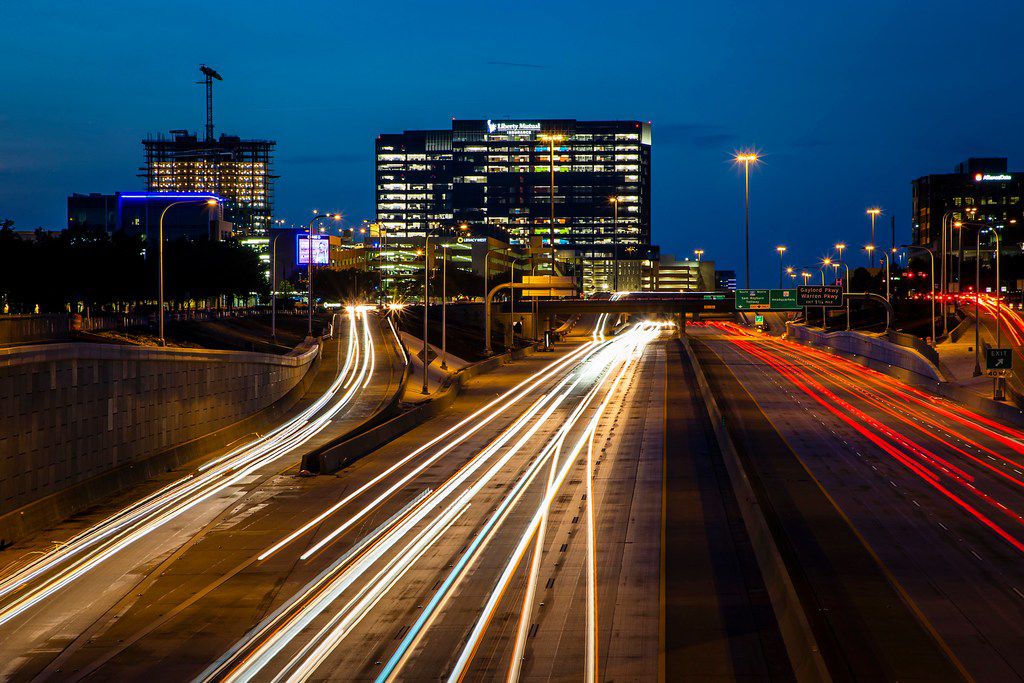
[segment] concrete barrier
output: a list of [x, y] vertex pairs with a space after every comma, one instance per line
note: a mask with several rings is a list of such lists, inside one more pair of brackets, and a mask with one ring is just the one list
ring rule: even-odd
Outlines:
[[481, 373], [489, 371], [513, 360], [522, 358], [533, 351], [531, 347], [492, 357], [467, 366], [448, 378], [432, 400], [419, 404], [380, 424], [323, 449], [303, 462], [303, 468], [325, 474], [335, 472], [377, 449], [451, 407], [466, 382]]
[[[992, 418], [1002, 420], [1024, 428], [1024, 410], [1012, 403], [996, 401], [946, 379], [944, 374], [924, 359], [908, 349], [894, 347], [893, 353], [884, 355], [884, 360], [864, 353], [848, 350], [849, 345], [824, 343], [821, 337], [831, 337], [838, 334], [866, 336], [859, 333], [828, 333], [827, 335], [795, 325], [789, 325], [789, 331], [802, 330], [787, 337], [791, 340], [820, 348], [826, 348], [852, 361], [893, 377], [909, 385], [926, 390], [959, 403], [972, 410]], [[877, 343], [867, 346], [851, 345], [860, 351], [877, 348], [887, 342], [883, 340], [867, 337]]]
[[798, 681], [827, 681], [831, 679], [809, 620], [805, 613], [797, 591], [745, 469], [734, 442], [726, 426], [725, 418], [703, 370], [685, 335], [680, 335], [680, 341], [695, 373], [699, 390], [704, 400], [732, 487], [764, 581], [792, 667]]
[[864, 358], [869, 366], [883, 371], [888, 366], [898, 367], [927, 379], [935, 381], [944, 381], [945, 377], [937, 365], [913, 348], [896, 344], [884, 338], [853, 331], [822, 332], [789, 322], [785, 338], [812, 346], [829, 348], [851, 356]]
[[0, 538], [8, 541], [51, 524], [163, 470], [175, 467], [252, 430], [266, 410], [300, 397], [303, 383], [318, 358], [320, 346], [315, 344], [289, 356], [241, 352], [63, 343], [0, 349]]

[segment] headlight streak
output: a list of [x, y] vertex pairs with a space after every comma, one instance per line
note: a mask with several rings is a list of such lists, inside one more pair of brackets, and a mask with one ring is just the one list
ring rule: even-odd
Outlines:
[[[481, 491], [533, 437], [583, 378], [583, 368], [562, 378], [556, 387], [533, 403], [521, 417], [435, 491], [406, 506], [411, 516], [374, 543], [371, 556], [363, 557], [344, 569], [335, 562], [330, 573], [339, 573], [337, 577], [320, 579], [288, 604], [289, 610], [279, 611], [201, 675], [200, 680], [250, 680], [282, 651], [284, 647], [361, 575], [447, 497], [461, 490], [461, 494], [444, 508], [441, 516], [427, 524], [427, 529], [438, 526], [454, 508], [460, 508]], [[403, 550], [387, 568], [368, 581], [360, 593], [332, 616], [332, 620], [277, 672], [275, 680], [305, 680], [420, 556]], [[620, 354], [606, 354], [606, 345], [587, 344], [541, 373], [535, 374], [402, 460], [370, 484], [376, 483], [409, 460], [499, 404], [502, 412], [572, 361], [578, 366], [611, 363], [617, 358], [632, 359], [631, 348]], [[459, 568], [450, 574], [451, 584], [463, 575], [461, 569], [475, 559], [536, 476], [541, 466], [562, 442], [585, 405], [574, 407], [572, 420], [562, 426], [492, 514], [485, 530], [476, 534], [472, 546], [463, 553]], [[302, 556], [308, 557], [425, 469], [422, 465], [360, 511]], [[467, 489], [463, 488], [471, 476], [531, 420], [533, 425]], [[436, 613], [436, 604], [425, 609], [418, 623], [406, 636], [405, 645], [395, 656], [396, 663]], [[312, 525], [306, 525], [260, 556], [267, 557]], [[320, 518], [324, 518], [367, 488], [367, 486], [328, 509]], [[459, 437], [458, 443], [493, 419], [494, 413]], [[448, 444], [429, 458], [432, 462], [458, 444]], [[440, 603], [451, 594], [445, 587], [434, 595]], [[626, 347], [621, 339], [608, 343]]]
[[[350, 502], [376, 485], [422, 453], [455, 434], [460, 434], [415, 470], [414, 474], [405, 476], [399, 485], [392, 486], [387, 492], [393, 493], [445, 453], [454, 448], [492, 421], [560, 370], [594, 348], [590, 343], [567, 355], [549, 367], [524, 380], [441, 434], [408, 454], [393, 464], [384, 471], [291, 533], [260, 555], [258, 559], [263, 561], [310, 530], [314, 528]], [[368, 507], [356, 514], [361, 516], [370, 511]], [[474, 424], [475, 419], [486, 416]], [[380, 502], [387, 497], [379, 497]]]
[[396, 343], [402, 354], [403, 360], [405, 365], [409, 365], [409, 358], [404, 346], [401, 341], [390, 315], [386, 317], [389, 326], [394, 336]]
[[[139, 539], [224, 489], [237, 483], [313, 437], [352, 399], [358, 390], [354, 387], [342, 396], [322, 415], [312, 418], [327, 405], [351, 376], [365, 374], [370, 369], [374, 352], [373, 345], [360, 343], [357, 319], [362, 319], [363, 339], [371, 341], [365, 307], [357, 307], [350, 311], [349, 351], [344, 366], [328, 391], [295, 418], [265, 435], [232, 451], [138, 502], [127, 507], [14, 573], [0, 583], [0, 597], [11, 593], [47, 572], [56, 571], [55, 575], [0, 608], [0, 626], [58, 591]], [[354, 371], [357, 355], [364, 356], [360, 371]]]
[[[549, 507], [544, 507], [542, 518], [535, 537], [527, 584], [522, 603], [517, 629], [514, 650], [506, 680], [511, 681], [517, 681], [519, 677], [529, 625], [541, 562], [548, 519]], [[563, 431], [561, 437], [558, 441], [551, 463], [545, 490], [545, 496], [549, 494], [552, 489], [557, 471], [557, 467], [566, 432]]]
[[[591, 432], [596, 429], [604, 412], [616, 389], [632, 363], [628, 361], [621, 364], [619, 371], [601, 404], [561, 466], [552, 488], [541, 502], [508, 561], [484, 608], [465, 643], [447, 680], [452, 683], [462, 680], [465, 675], [497, 606], [534, 533], [536, 533], [543, 516], [544, 510], [549, 507], [553, 499], [582, 449], [589, 440]], [[651, 333], [649, 328], [645, 326], [640, 329], [651, 335], [648, 340], [657, 336], [658, 332]], [[627, 358], [632, 358], [631, 350]]]
[[586, 522], [587, 607], [586, 614], [587, 629], [586, 640], [586, 663], [584, 680], [588, 683], [594, 683], [598, 678], [598, 614], [596, 580], [596, 535], [593, 480], [594, 476], [594, 440], [597, 432], [596, 428], [591, 430], [587, 445], [586, 480], [587, 499], [586, 512]]
[[[328, 607], [370, 564], [362, 563], [358, 566], [346, 569], [312, 600], [305, 600], [310, 591], [306, 591], [296, 602], [305, 601], [298, 609], [295, 616], [290, 616], [291, 623], [277, 626], [274, 631], [253, 653], [234, 666], [232, 674], [224, 680], [248, 680], [267, 664], [277, 654], [318, 614]], [[412, 524], [421, 520], [439, 504], [447, 494], [458, 490], [469, 476], [484, 462], [484, 458], [477, 457], [461, 470], [442, 487], [415, 506], [414, 518], [391, 532], [376, 549], [377, 555], [393, 546], [412, 528]], [[477, 493], [537, 431], [544, 423], [556, 406], [552, 404], [545, 413], [517, 443], [511, 450], [502, 457], [476, 485], [458, 497], [458, 501], [468, 500], [467, 496]], [[539, 398], [517, 422], [520, 426], [528, 421], [555, 396], [553, 392]], [[510, 428], [480, 453], [486, 457], [495, 452], [512, 438], [518, 430]], [[223, 666], [204, 675], [204, 680], [213, 680], [224, 670]], [[244, 641], [234, 650], [241, 653], [247, 646]], [[568, 376], [560, 381], [560, 388], [572, 379]], [[286, 668], [297, 665], [293, 661]], [[271, 629], [269, 624], [262, 632]], [[346, 614], [344, 608], [339, 614]]]

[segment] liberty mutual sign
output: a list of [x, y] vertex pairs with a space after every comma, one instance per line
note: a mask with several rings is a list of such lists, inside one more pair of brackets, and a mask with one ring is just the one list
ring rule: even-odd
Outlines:
[[489, 120], [487, 122], [488, 133], [523, 135], [542, 131], [540, 122], [512, 122], [502, 121], [496, 122]]

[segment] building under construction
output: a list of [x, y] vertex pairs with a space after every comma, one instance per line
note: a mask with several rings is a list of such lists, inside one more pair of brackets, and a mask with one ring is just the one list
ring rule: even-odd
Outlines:
[[205, 65], [200, 68], [205, 80], [198, 82], [206, 86], [206, 126], [203, 138], [186, 130], [171, 130], [169, 136], [159, 134], [142, 141], [145, 152], [145, 165], [141, 170], [149, 192], [209, 192], [224, 198], [224, 219], [233, 223], [235, 233], [243, 237], [266, 238], [273, 218], [273, 182], [276, 177], [272, 173], [274, 141], [246, 139], [223, 134], [218, 138], [214, 138], [212, 85], [214, 79], [222, 80], [218, 73]]

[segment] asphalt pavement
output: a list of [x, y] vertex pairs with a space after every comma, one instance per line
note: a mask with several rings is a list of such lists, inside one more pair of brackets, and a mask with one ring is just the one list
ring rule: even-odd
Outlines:
[[[1022, 522], [1024, 475], [1021, 431], [831, 354], [782, 340], [773, 340], [730, 325], [696, 331], [705, 344], [705, 359], [718, 368], [719, 382], [729, 394], [733, 418], [742, 422], [741, 433], [753, 433], [747, 421], [758, 415], [773, 427], [759, 435], [752, 457], [760, 468], [779, 462], [788, 449], [793, 472], [786, 478], [766, 479], [766, 487], [778, 494], [803, 479], [810, 496], [818, 489], [823, 518], [830, 508], [840, 514], [843, 525], [832, 514], [833, 544], [842, 540], [843, 559], [823, 566], [837, 577], [831, 586], [823, 580], [812, 598], [827, 611], [826, 622], [841, 649], [852, 643], [866, 643], [869, 651], [831, 658], [830, 664], [874, 662], [885, 678], [940, 680], [970, 677], [983, 681], [1020, 680], [1024, 674], [1024, 590], [1019, 577], [1024, 566]], [[778, 457], [767, 446], [771, 431], [781, 438]], [[900, 641], [913, 631], [911, 620], [919, 624], [913, 644]], [[921, 670], [924, 663], [946, 664], [945, 670]], [[894, 629], [897, 622], [885, 612], [895, 612], [905, 625]], [[799, 566], [808, 571], [816, 565], [803, 558]]]

